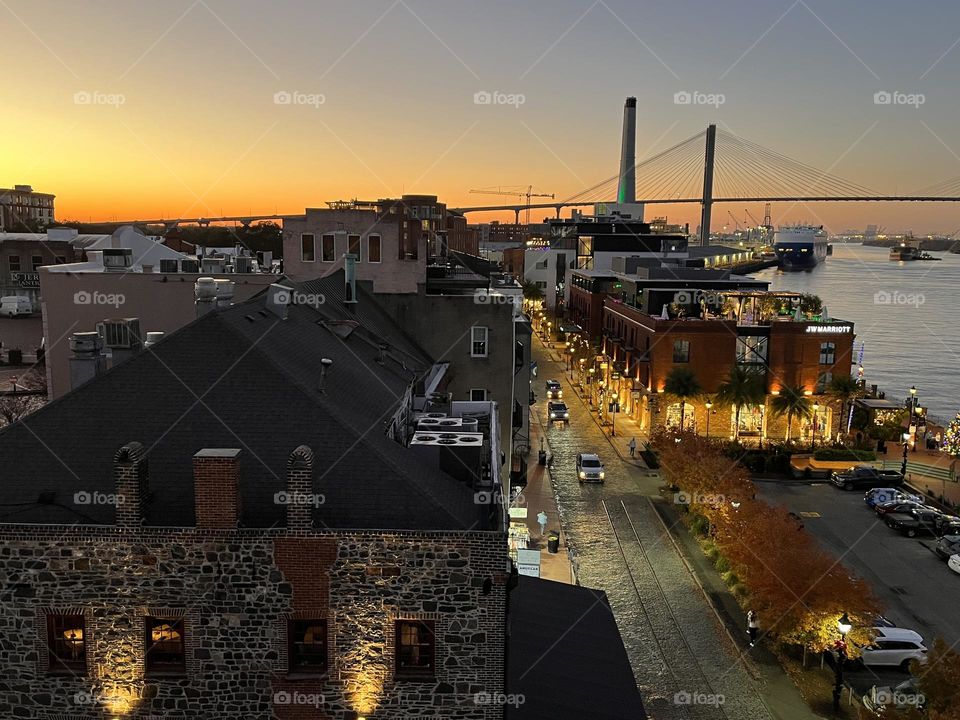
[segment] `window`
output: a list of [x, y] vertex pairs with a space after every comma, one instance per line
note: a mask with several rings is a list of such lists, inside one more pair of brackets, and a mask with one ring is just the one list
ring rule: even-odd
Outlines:
[[17, 255], [9, 255], [8, 260], [9, 268], [10, 272], [19, 272], [21, 269], [21, 258]]
[[673, 363], [688, 363], [690, 358], [690, 345], [689, 341], [681, 340], [674, 341], [673, 354]]
[[488, 327], [476, 326], [471, 328], [471, 357], [488, 357]]
[[357, 261], [361, 261], [361, 251], [360, 240], [361, 236], [358, 234], [350, 234], [348, 237], [348, 253], [356, 256]]
[[335, 258], [335, 236], [332, 234], [324, 234], [321, 238], [321, 258], [322, 262], [334, 262]]
[[826, 371], [818, 375], [816, 390], [817, 393], [823, 393], [827, 391], [832, 382], [832, 372]]
[[38, 268], [44, 264], [43, 257], [41, 256], [32, 256], [31, 259], [32, 269], [35, 273], [38, 269]]
[[835, 343], [829, 342], [825, 342], [820, 345], [819, 365], [833, 365], [835, 361], [835, 351], [836, 353]]
[[81, 615], [69, 615], [49, 614], [47, 618], [47, 637], [49, 664], [49, 670], [53, 672], [85, 672], [86, 668], [85, 635], [85, 618]]
[[487, 391], [484, 389], [471, 389], [469, 392], [470, 400], [475, 402], [480, 401], [486, 401], [487, 397]]
[[147, 673], [172, 673], [183, 674], [185, 670], [184, 618], [173, 618], [145, 617], [145, 663]]
[[290, 620], [288, 624], [288, 666], [289, 672], [296, 673], [327, 674], [327, 621], [323, 619], [304, 619], [302, 620]]
[[736, 348], [738, 364], [755, 364], [766, 365], [768, 348], [768, 338], [764, 336], [739, 336], [737, 339], [737, 346]]
[[547, 287], [547, 282], [545, 281], [536, 281], [536, 286], [542, 290], [545, 290]]
[[301, 260], [304, 262], [313, 262], [316, 260], [315, 251], [315, 239], [313, 234], [301, 234]]
[[381, 235], [369, 235], [367, 241], [367, 261], [370, 263], [381, 263]]
[[543, 259], [545, 260], [538, 261], [535, 266], [535, 269], [547, 269], [548, 265], [548, 263], [547, 259]]
[[432, 678], [435, 671], [435, 629], [433, 621], [421, 621], [401, 620], [396, 622], [396, 657], [395, 674], [397, 678]]

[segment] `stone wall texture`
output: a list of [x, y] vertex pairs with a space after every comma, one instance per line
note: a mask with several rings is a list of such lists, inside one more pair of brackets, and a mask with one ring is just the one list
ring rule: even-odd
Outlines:
[[[0, 717], [57, 720], [118, 718], [217, 719], [259, 718], [348, 720], [352, 718], [383, 719], [490, 720], [503, 716], [503, 708], [474, 702], [475, 693], [504, 693], [505, 619], [505, 537], [496, 533], [355, 532], [296, 530], [34, 527], [0, 526]], [[395, 619], [433, 619], [437, 628], [437, 671], [434, 679], [420, 683], [393, 679]], [[144, 674], [144, 616], [184, 617], [187, 672], [179, 677], [156, 677]], [[330, 661], [328, 678], [287, 675], [287, 621], [292, 618], [327, 618]], [[51, 612], [86, 616], [87, 672], [81, 676], [48, 672], [45, 616]]]

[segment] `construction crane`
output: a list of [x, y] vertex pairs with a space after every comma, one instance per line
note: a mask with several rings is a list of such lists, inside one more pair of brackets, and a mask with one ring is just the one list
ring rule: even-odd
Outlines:
[[[530, 224], [530, 213], [531, 197], [555, 199], [555, 194], [537, 193], [533, 193], [533, 185], [528, 185], [525, 192], [514, 190], [505, 190], [500, 187], [493, 189], [472, 189], [468, 192], [472, 194], [481, 194], [505, 196], [510, 196], [525, 199], [526, 203], [526, 224]], [[519, 209], [515, 210], [517, 224], [519, 224]]]
[[735, 225], [736, 232], [740, 232], [741, 228], [739, 223], [731, 211], [727, 210], [730, 217], [733, 221]]

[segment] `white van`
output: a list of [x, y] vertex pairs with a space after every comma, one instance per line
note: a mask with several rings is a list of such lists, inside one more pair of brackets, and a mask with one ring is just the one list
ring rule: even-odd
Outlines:
[[25, 296], [3, 296], [0, 300], [0, 317], [22, 317], [32, 315], [32, 304], [30, 298]]

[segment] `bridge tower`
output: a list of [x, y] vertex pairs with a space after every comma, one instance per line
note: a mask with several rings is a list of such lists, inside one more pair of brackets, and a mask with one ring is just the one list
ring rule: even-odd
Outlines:
[[700, 238], [702, 246], [708, 246], [710, 241], [710, 231], [713, 197], [713, 182], [716, 141], [716, 125], [710, 124], [706, 131], [705, 160], [703, 178], [702, 208]]
[[636, 178], [635, 174], [636, 156], [636, 97], [629, 97], [625, 100], [623, 122], [620, 172], [617, 196], [617, 203], [636, 203]]

